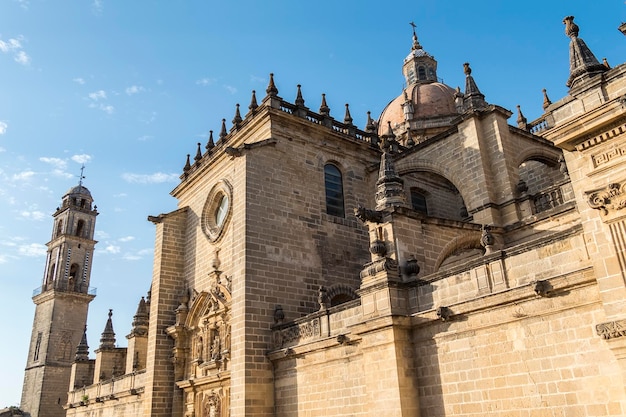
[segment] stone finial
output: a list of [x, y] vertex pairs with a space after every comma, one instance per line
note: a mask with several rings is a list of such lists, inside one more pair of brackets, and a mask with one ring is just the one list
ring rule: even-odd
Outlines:
[[249, 104], [248, 108], [250, 111], [254, 111], [258, 107], [255, 90], [252, 90], [252, 93], [250, 105]]
[[243, 120], [240, 113], [240, 106], [237, 102], [236, 106], [236, 110], [235, 115], [232, 121], [233, 125], [236, 127], [240, 126], [239, 125], [242, 121]]
[[215, 146], [214, 140], [213, 137], [213, 130], [210, 130], [209, 138], [207, 144], [205, 148], [210, 152]]
[[369, 111], [367, 111], [367, 115], [366, 130], [368, 132], [374, 132], [375, 130], [375, 125], [374, 121], [371, 117], [371, 112]]
[[352, 125], [353, 123], [353, 119], [351, 116], [348, 103], [346, 103], [345, 106], [346, 109], [344, 119], [344, 123], [347, 125]]
[[104, 330], [101, 335], [100, 344], [99, 349], [111, 349], [115, 348], [116, 339], [115, 338], [115, 333], [113, 329], [112, 318], [112, 309], [109, 309], [108, 318]]
[[405, 268], [405, 272], [408, 276], [413, 277], [420, 273], [420, 267], [417, 260], [414, 255], [410, 255], [409, 259], [406, 262]]
[[277, 324], [281, 324], [284, 322], [285, 316], [283, 309], [281, 305], [276, 305], [274, 311], [274, 322]]
[[199, 141], [197, 144], [197, 150], [196, 154], [194, 158], [195, 163], [199, 163], [202, 158], [201, 145], [201, 144]]
[[149, 318], [149, 314], [146, 302], [143, 296], [138, 305], [136, 313], [133, 319], [132, 326], [131, 335], [136, 336], [146, 336], [148, 333]]
[[226, 120], [222, 118], [222, 122], [221, 129], [219, 134], [219, 138], [220, 142], [224, 142], [226, 138], [227, 134], [226, 123], [225, 124]]
[[471, 69], [470, 64], [467, 62], [463, 64], [464, 68], [464, 74], [467, 75], [471, 75], [472, 70]]
[[484, 108], [488, 105], [484, 99], [484, 95], [480, 91], [475, 82], [471, 74], [472, 72], [470, 65], [467, 61], [464, 65], [464, 72], [466, 76], [466, 81], [464, 97], [464, 107], [467, 111], [467, 109], [475, 109], [475, 110]]
[[517, 122], [519, 128], [523, 130], [528, 130], [527, 118], [523, 115], [520, 105], [516, 105], [518, 113]]
[[570, 37], [569, 52], [570, 75], [565, 85], [571, 88], [574, 87], [578, 82], [608, 70], [604, 64], [600, 63], [582, 39], [578, 37], [579, 31], [579, 27], [573, 22], [574, 16], [566, 16], [563, 20], [566, 35]]
[[190, 158], [190, 154], [187, 154], [187, 157], [186, 162], [183, 169], [183, 172], [186, 173], [191, 169]]
[[480, 242], [485, 249], [485, 256], [491, 253], [493, 249], [493, 245], [495, 244], [495, 239], [491, 231], [491, 225], [484, 225], [482, 226]]
[[578, 37], [579, 32], [579, 28], [577, 24], [574, 23], [574, 16], [568, 16], [563, 19], [563, 23], [565, 24], [565, 32], [567, 36], [571, 38]]
[[320, 115], [325, 116], [330, 116], [330, 109], [328, 105], [327, 104], [325, 95], [323, 92], [322, 97], [321, 104], [319, 110]]
[[411, 147], [415, 145], [416, 144], [412, 136], [410, 129], [407, 129], [407, 136], [406, 145], [409, 147]]
[[329, 306], [330, 308], [330, 301], [328, 295], [327, 290], [324, 286], [320, 286], [318, 290], [318, 303], [320, 307], [320, 310], [324, 310], [328, 309]]
[[543, 96], [543, 110], [545, 111], [552, 103], [547, 94], [547, 90], [544, 88], [543, 90], [542, 88]]
[[297, 95], [295, 101], [295, 105], [297, 106], [304, 107], [305, 105], [305, 101], [303, 98], [301, 90], [301, 86], [299, 83], [297, 86]]
[[84, 361], [89, 361], [89, 347], [87, 343], [87, 327], [85, 324], [83, 334], [80, 342], [76, 350], [75, 358], [75, 362]]
[[376, 183], [377, 189], [375, 197], [376, 205], [375, 210], [381, 210], [393, 206], [406, 206], [406, 196], [404, 190], [404, 180], [396, 173], [393, 158], [390, 152], [393, 148], [395, 144], [395, 136], [393, 133], [390, 122], [388, 122], [388, 132], [382, 138], [382, 142], [381, 146], [383, 150], [379, 171], [379, 177]]
[[274, 74], [270, 72], [270, 78], [268, 86], [266, 90], [267, 95], [271, 97], [274, 97], [278, 95], [278, 90], [274, 82]]

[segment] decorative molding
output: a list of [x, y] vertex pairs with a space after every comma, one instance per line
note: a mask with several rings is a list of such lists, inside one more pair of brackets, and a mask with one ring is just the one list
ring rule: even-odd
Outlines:
[[599, 336], [606, 340], [626, 336], [626, 320], [616, 320], [618, 321], [607, 322], [596, 325], [596, 331]]
[[626, 195], [624, 195], [625, 190], [626, 180], [618, 183], [609, 183], [606, 187], [599, 189], [586, 192], [588, 205], [594, 209], [602, 210], [603, 214], [606, 215], [611, 211], [617, 211], [626, 207]]
[[374, 276], [380, 272], [398, 270], [398, 265], [397, 261], [391, 258], [385, 257], [384, 258], [368, 263], [365, 267], [360, 274], [362, 279], [367, 277]]
[[321, 336], [321, 327], [320, 318], [317, 317], [310, 320], [292, 325], [286, 328], [274, 332], [274, 342], [276, 347], [279, 348], [287, 344], [294, 342], [297, 344], [302, 341], [316, 338]]
[[615, 147], [600, 153], [591, 156], [594, 168], [598, 168], [600, 166], [611, 162], [616, 159], [620, 159], [626, 155], [626, 146], [615, 146]]
[[603, 132], [588, 139], [579, 144], [575, 147], [577, 151], [581, 152], [595, 146], [614, 138], [626, 132], [626, 124], [620, 121], [619, 123], [615, 123]]

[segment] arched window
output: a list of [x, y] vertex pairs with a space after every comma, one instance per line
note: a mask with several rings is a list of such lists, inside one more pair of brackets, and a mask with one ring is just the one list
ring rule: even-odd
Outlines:
[[76, 236], [82, 236], [83, 234], [84, 224], [85, 224], [84, 220], [80, 219], [82, 220], [78, 220], [76, 232]]
[[419, 66], [418, 69], [418, 79], [421, 80], [425, 80], [426, 78], [426, 71], [424, 67], [423, 66]]
[[324, 168], [325, 180], [326, 206], [326, 210], [327, 214], [339, 217], [345, 217], [344, 205], [344, 201], [342, 181], [342, 176], [340, 170], [334, 165], [330, 164], [326, 164]]
[[62, 231], [63, 223], [63, 221], [64, 220], [60, 219], [57, 224], [57, 228], [55, 237], [57, 237], [61, 235]]
[[79, 265], [75, 263], [73, 263], [70, 268], [68, 280], [68, 290], [73, 291], [75, 291], [77, 286], [77, 280], [76, 282], [77, 275], [79, 272]]
[[411, 188], [410, 192], [411, 196], [411, 205], [414, 210], [423, 214], [428, 215], [427, 203], [425, 194], [416, 188]]

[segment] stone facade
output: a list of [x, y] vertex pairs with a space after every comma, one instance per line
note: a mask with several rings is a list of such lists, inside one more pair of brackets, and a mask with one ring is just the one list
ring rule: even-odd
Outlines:
[[[626, 113], [626, 63], [611, 69], [599, 63], [580, 38], [572, 17], [564, 19], [571, 50], [570, 95], [553, 104], [547, 97], [542, 118], [528, 123], [519, 109], [516, 127], [507, 124], [512, 112], [487, 102], [467, 63], [465, 92], [438, 83], [436, 60], [423, 50], [414, 33], [412, 50], [402, 65], [408, 87], [388, 105], [378, 123], [369, 118], [365, 131], [353, 126], [348, 106], [342, 122], [332, 118], [323, 96], [317, 113], [306, 106], [299, 85], [294, 104], [280, 98], [273, 76], [259, 105], [254, 92], [247, 114], [242, 117], [238, 105], [230, 131], [224, 122], [218, 138], [198, 147], [194, 158], [188, 157], [179, 185], [171, 193], [180, 203], [177, 211], [148, 218], [156, 225], [156, 248], [152, 284], [145, 321], [144, 332], [134, 323], [127, 351], [108, 350], [113, 326], [107, 323], [95, 361], [77, 355], [72, 382], [91, 374], [93, 385], [71, 385], [66, 414], [75, 416], [278, 417], [305, 416], [463, 416], [624, 415], [626, 411], [626, 252], [624, 216]], [[112, 371], [116, 362], [125, 364], [125, 374]]]

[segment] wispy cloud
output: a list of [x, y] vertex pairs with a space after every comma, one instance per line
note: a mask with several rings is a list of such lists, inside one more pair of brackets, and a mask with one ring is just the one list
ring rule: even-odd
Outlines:
[[40, 157], [39, 159], [40, 161], [51, 165], [55, 168], [61, 170], [65, 170], [67, 166], [67, 162], [64, 160], [59, 158], [53, 157]]
[[59, 158], [50, 157], [42, 156], [39, 160], [43, 162], [52, 166], [52, 174], [58, 177], [68, 178], [72, 178], [74, 176], [67, 171], [67, 161], [63, 159]]
[[100, 104], [99, 109], [110, 115], [114, 113], [115, 111], [115, 110], [114, 106], [110, 105], [106, 105]]
[[24, 210], [19, 213], [20, 217], [25, 219], [37, 221], [40, 221], [46, 218], [46, 214], [40, 211], [34, 210], [36, 211], [30, 211]]
[[150, 256], [154, 254], [154, 250], [150, 248], [151, 249], [143, 249], [133, 253], [125, 253], [123, 257], [124, 260], [133, 261], [141, 260], [147, 256]]
[[2, 121], [0, 121], [0, 135], [5, 134], [8, 127], [8, 124], [6, 122]]
[[92, 9], [93, 13], [98, 15], [102, 13], [103, 9], [103, 1], [101, 0], [94, 0], [92, 3]]
[[30, 64], [31, 60], [30, 56], [23, 51], [19, 51], [15, 54], [14, 59], [15, 61], [20, 64], [26, 66]]
[[11, 38], [6, 41], [0, 39], [0, 52], [13, 55], [14, 61], [22, 65], [27, 66], [30, 64], [31, 60], [30, 56], [23, 50], [22, 42], [25, 38], [21, 35], [16, 38]]
[[70, 159], [75, 162], [80, 164], [84, 164], [90, 162], [92, 158], [90, 155], [86, 154], [76, 154], [78, 155], [73, 155]]
[[255, 75], [250, 75], [250, 81], [256, 83], [263, 83], [267, 82], [266, 78], [257, 76]]
[[17, 182], [22, 181], [26, 181], [34, 177], [35, 173], [34, 171], [24, 171], [19, 173], [13, 174], [12, 179], [12, 180]]
[[207, 86], [215, 84], [217, 80], [213, 78], [202, 78], [197, 80], [196, 79], [196, 84], [199, 85], [203, 86]]
[[37, 243], [32, 243], [30, 244], [22, 245], [18, 246], [18, 253], [23, 256], [30, 257], [36, 257], [45, 256], [47, 249], [45, 245]]
[[180, 176], [177, 174], [169, 174], [158, 172], [151, 174], [142, 174], [126, 173], [122, 174], [122, 178], [127, 182], [131, 183], [146, 184], [155, 184], [169, 182], [176, 182]]
[[96, 101], [102, 100], [107, 98], [107, 95], [105, 91], [103, 90], [97, 90], [99, 91], [93, 92], [88, 94], [89, 99]]
[[130, 96], [131, 95], [146, 91], [144, 90], [146, 89], [142, 86], [133, 85], [131, 86], [126, 88], [125, 90], [126, 94]]
[[120, 252], [121, 251], [121, 247], [116, 245], [110, 244], [106, 246], [103, 251], [106, 253], [111, 254], [116, 254]]
[[133, 240], [136, 238], [133, 236], [128, 236], [120, 238], [119, 237], [118, 241], [123, 242], [128, 242]]
[[233, 94], [237, 93], [238, 89], [234, 87], [229, 85], [224, 85], [223, 87], [229, 92], [232, 94]]
[[83, 85], [87, 82], [82, 78], [80, 77], [75, 77], [77, 78], [73, 78], [72, 81], [78, 84]]
[[95, 233], [94, 233], [96, 238], [100, 240], [107, 239], [111, 236], [106, 232], [99, 230], [96, 229]]
[[136, 140], [141, 141], [148, 141], [154, 138], [153, 137], [153, 136], [148, 135], [144, 135], [140, 137]]
[[[53, 175], [65, 178], [71, 178], [75, 176], [67, 171], [67, 159], [63, 159], [55, 157], [40, 157], [39, 159], [40, 161], [50, 165], [53, 169], [51, 174]], [[89, 162], [93, 158], [89, 155], [85, 154], [78, 154], [70, 157], [70, 160], [80, 164], [84, 164]]]
[[88, 94], [88, 98], [92, 101], [88, 106], [92, 108], [97, 108], [103, 111], [108, 114], [113, 114], [115, 110], [114, 106], [100, 102], [107, 99], [107, 93], [103, 90], [99, 90]]
[[29, 0], [15, 0], [20, 6], [22, 9], [27, 10], [28, 10], [30, 2]]

